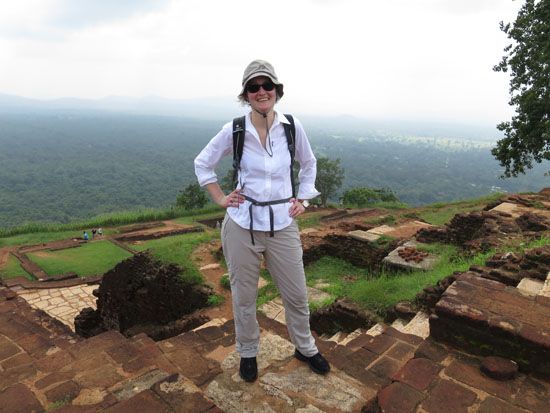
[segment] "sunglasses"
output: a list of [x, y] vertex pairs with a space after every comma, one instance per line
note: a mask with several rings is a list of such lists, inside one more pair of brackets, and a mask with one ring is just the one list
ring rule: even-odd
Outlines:
[[262, 84], [248, 84], [246, 87], [246, 91], [249, 93], [256, 93], [262, 88], [266, 91], [272, 91], [275, 87], [276, 86], [273, 82], [269, 81], [267, 81]]

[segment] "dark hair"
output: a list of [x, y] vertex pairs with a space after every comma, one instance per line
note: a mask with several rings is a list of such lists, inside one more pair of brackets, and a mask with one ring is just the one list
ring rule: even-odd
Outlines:
[[[243, 106], [249, 103], [247, 99], [247, 96], [246, 85], [248, 85], [248, 81], [247, 83], [244, 88], [243, 86], [243, 92], [237, 96], [239, 101]], [[276, 94], [276, 102], [278, 102], [283, 95], [283, 84], [279, 84], [275, 86]], [[249, 80], [250, 83], [250, 80], [255, 79], [253, 78]]]

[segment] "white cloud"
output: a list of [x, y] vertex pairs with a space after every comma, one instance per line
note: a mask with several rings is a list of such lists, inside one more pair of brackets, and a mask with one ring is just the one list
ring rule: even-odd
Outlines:
[[271, 60], [284, 84], [286, 93], [281, 105], [302, 113], [346, 113], [369, 117], [441, 118], [492, 123], [508, 116], [507, 77], [490, 69], [500, 60], [507, 38], [498, 28], [498, 22], [513, 20], [520, 4], [499, 0], [394, 0], [380, 1], [282, 0], [275, 5], [247, 0], [228, 2], [222, 0], [96, 2], [49, 0], [40, 1], [26, 0], [0, 6], [0, 92], [36, 97], [128, 95], [139, 96], [151, 94], [173, 98], [189, 98], [209, 96], [234, 96], [238, 93], [243, 69], [254, 57]]

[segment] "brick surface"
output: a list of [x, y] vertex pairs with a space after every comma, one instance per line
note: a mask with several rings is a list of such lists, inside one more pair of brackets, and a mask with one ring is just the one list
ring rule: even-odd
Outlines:
[[0, 336], [0, 361], [4, 360], [20, 352], [21, 350], [18, 346], [9, 339], [5, 337]]
[[429, 393], [426, 399], [421, 404], [422, 409], [429, 413], [439, 413], [443, 412], [450, 413], [467, 413], [469, 407], [473, 405], [477, 397], [475, 393], [468, 389], [448, 380], [440, 380]]
[[409, 360], [413, 355], [417, 347], [401, 342], [399, 342], [389, 349], [385, 355], [393, 358], [398, 360], [405, 361]]
[[213, 402], [204, 397], [197, 387], [194, 392], [187, 380], [178, 375], [174, 375], [154, 385], [152, 389], [160, 398], [176, 412], [187, 413], [197, 413], [210, 412], [215, 406]]
[[94, 369], [87, 369], [76, 375], [74, 379], [78, 384], [84, 388], [107, 388], [121, 381], [123, 378], [119, 373], [117, 368], [110, 364], [103, 364]]
[[125, 401], [123, 401], [105, 410], [106, 413], [126, 413], [145, 412], [166, 413], [170, 412], [168, 405], [164, 402], [154, 393], [150, 390], [146, 390]]
[[530, 377], [526, 377], [521, 386], [515, 398], [515, 404], [536, 413], [550, 413], [550, 382], [540, 380]]
[[141, 351], [137, 345], [131, 342], [126, 342], [114, 347], [110, 348], [105, 351], [116, 363], [122, 364], [127, 363], [133, 360], [141, 355]]
[[400, 340], [416, 346], [420, 345], [421, 344], [423, 340], [422, 338], [415, 335], [410, 334], [406, 334], [399, 331], [392, 327], [389, 327], [384, 331], [383, 335], [386, 335], [390, 337], [396, 338]]
[[447, 356], [448, 352], [445, 348], [438, 344], [430, 340], [425, 340], [418, 348], [415, 353], [415, 357], [420, 358], [426, 358], [431, 360], [435, 362], [440, 362], [444, 360]]
[[490, 394], [507, 401], [511, 401], [512, 397], [518, 390], [518, 379], [504, 382], [492, 379], [482, 374], [478, 366], [467, 363], [461, 361], [455, 360], [444, 370], [445, 374], [452, 378], [468, 385], [482, 390]]
[[393, 375], [392, 379], [406, 384], [420, 391], [425, 390], [437, 376], [441, 368], [439, 365], [428, 359], [422, 358], [417, 358], [411, 360], [397, 372]]
[[30, 364], [34, 361], [33, 360], [27, 353], [20, 353], [16, 355], [5, 360], [1, 363], [0, 364], [4, 370], [8, 370], [8, 369], [24, 365]]
[[[368, 338], [362, 342], [361, 341], [361, 346], [366, 349], [374, 353], [378, 354], [382, 354], [392, 346], [396, 341], [396, 339], [390, 336], [383, 334], [374, 337], [368, 336], [364, 336]], [[351, 342], [348, 344], [351, 345], [355, 340]]]
[[34, 383], [34, 387], [40, 390], [48, 387], [54, 384], [64, 382], [69, 380], [73, 378], [73, 374], [69, 373], [58, 372], [54, 372], [47, 375], [38, 380]]
[[378, 403], [383, 413], [409, 413], [416, 412], [416, 408], [418, 405], [425, 397], [422, 393], [402, 383], [395, 382], [381, 390], [378, 394]]
[[378, 376], [385, 379], [389, 379], [399, 370], [401, 366], [399, 362], [393, 359], [388, 357], [382, 356], [374, 364], [369, 367], [369, 371]]
[[494, 413], [496, 412], [501, 413], [525, 413], [525, 410], [519, 408], [501, 400], [493, 397], [489, 396], [482, 402], [479, 408], [478, 413]]
[[46, 397], [49, 402], [69, 401], [74, 399], [78, 395], [80, 391], [80, 386], [73, 381], [67, 381], [60, 384], [45, 392]]
[[0, 413], [15, 413], [44, 412], [43, 408], [34, 394], [23, 384], [16, 384], [16, 385], [9, 387], [0, 393]]
[[74, 361], [74, 360], [70, 353], [64, 350], [56, 352], [52, 354], [41, 358], [35, 363], [37, 367], [40, 371], [47, 372], [51, 372], [56, 371], [61, 369], [69, 364]]
[[214, 341], [219, 339], [223, 337], [224, 336], [224, 332], [223, 331], [220, 327], [215, 326], [212, 326], [197, 330], [196, 333], [206, 341]]

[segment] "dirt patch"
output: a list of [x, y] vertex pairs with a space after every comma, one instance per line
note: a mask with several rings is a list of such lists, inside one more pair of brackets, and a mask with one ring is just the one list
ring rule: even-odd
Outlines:
[[120, 263], [113, 269], [104, 274], [100, 288], [93, 293], [98, 297], [96, 311], [84, 310], [75, 320], [75, 330], [80, 336], [89, 337], [107, 330], [116, 330], [127, 335], [143, 332], [150, 334], [155, 338], [162, 338], [183, 332], [177, 328], [189, 328], [204, 322], [205, 317], [201, 318], [178, 323], [182, 318], [207, 305], [208, 298], [212, 292], [208, 286], [188, 284], [181, 277], [183, 270], [174, 264], [164, 264], [145, 253], [140, 253]]
[[310, 325], [312, 330], [319, 334], [333, 334], [340, 331], [349, 333], [359, 328], [368, 329], [378, 322], [379, 318], [376, 315], [361, 309], [356, 305], [346, 299], [342, 299], [336, 301], [330, 305], [317, 310], [312, 313], [310, 319]]
[[218, 240], [214, 240], [208, 243], [198, 246], [194, 251], [192, 255], [192, 259], [196, 266], [200, 268], [207, 267], [211, 267], [200, 271], [208, 284], [212, 287], [215, 293], [222, 296], [225, 300], [219, 306], [211, 307], [203, 311], [210, 319], [219, 318], [224, 318], [228, 320], [233, 318], [232, 307], [231, 292], [220, 285], [220, 278], [227, 272], [223, 266], [217, 266], [211, 264], [217, 264], [221, 258], [221, 242]]

